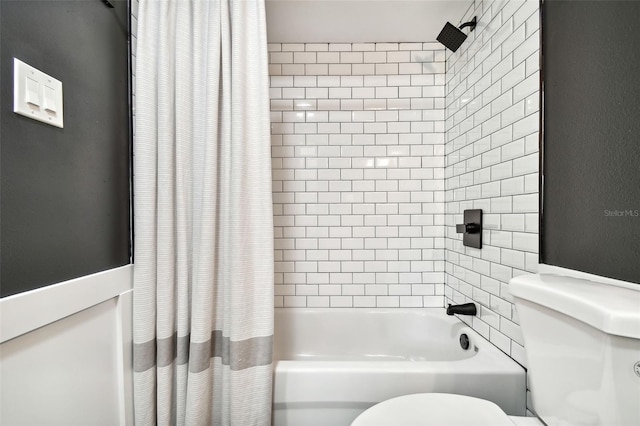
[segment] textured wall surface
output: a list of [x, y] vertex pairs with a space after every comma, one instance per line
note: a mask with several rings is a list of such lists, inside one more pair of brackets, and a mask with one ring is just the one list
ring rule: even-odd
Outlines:
[[[0, 213], [1, 217], [0, 295], [4, 297], [124, 265], [130, 262], [130, 198], [127, 28], [128, 20], [127, 1], [113, 1], [114, 9], [96, 1], [87, 2], [48, 0], [44, 1], [4, 1], [0, 3], [1, 84], [3, 93], [0, 113], [1, 161]], [[13, 61], [15, 57], [63, 82], [64, 128], [53, 127], [13, 113]]]
[[[10, 333], [18, 327], [24, 333], [26, 325], [32, 325], [31, 331], [4, 342], [0, 347], [0, 388], [0, 423], [15, 425], [52, 424], [106, 424], [133, 425], [132, 363], [132, 264], [29, 292], [25, 292], [0, 300], [4, 341], [6, 329]], [[132, 0], [132, 24], [134, 53], [138, 0]], [[100, 12], [110, 10], [98, 2]], [[28, 49], [35, 51], [43, 46], [35, 45]], [[57, 7], [64, 7], [64, 2], [55, 1]]]
[[[476, 318], [461, 318], [503, 351], [521, 363], [525, 363], [522, 337], [517, 316], [508, 289], [508, 282], [513, 276], [536, 271], [538, 260], [538, 178], [540, 74], [539, 69], [540, 30], [539, 4], [537, 0], [483, 1], [477, 0], [461, 22], [478, 17], [478, 26], [456, 53], [447, 52], [446, 87], [446, 167], [445, 171], [446, 193], [446, 300], [450, 303], [476, 302], [481, 308]], [[483, 209], [484, 216], [483, 249], [463, 247], [461, 236], [455, 233], [455, 224], [462, 223], [463, 210]]]
[[[545, 2], [543, 7], [545, 59], [544, 163], [545, 167], [544, 208], [541, 255], [543, 263], [640, 284], [640, 172], [640, 144], [637, 139], [640, 132], [640, 85], [638, 81], [640, 57], [637, 53], [640, 35], [635, 26], [640, 13], [640, 1], [590, 2], [563, 2]], [[593, 23], [583, 28], [584, 21]]]
[[276, 260], [276, 306], [339, 307], [409, 307], [442, 306], [444, 290], [444, 89], [445, 53], [439, 43], [374, 43], [326, 44], [270, 44], [273, 184]]

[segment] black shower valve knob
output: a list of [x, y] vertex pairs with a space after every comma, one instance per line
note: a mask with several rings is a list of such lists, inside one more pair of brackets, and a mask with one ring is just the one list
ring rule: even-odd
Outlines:
[[475, 223], [468, 223], [464, 224], [457, 224], [456, 227], [456, 232], [459, 233], [466, 233], [471, 234], [475, 233], [480, 232], [481, 228], [479, 224]]
[[463, 245], [466, 246], [481, 249], [482, 247], [482, 231], [483, 227], [482, 214], [482, 209], [468, 209], [463, 211], [463, 224], [456, 224], [456, 232], [462, 234], [463, 234]]

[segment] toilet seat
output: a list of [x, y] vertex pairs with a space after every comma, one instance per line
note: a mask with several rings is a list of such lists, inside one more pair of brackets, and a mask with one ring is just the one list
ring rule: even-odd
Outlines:
[[514, 426], [514, 422], [495, 403], [485, 400], [468, 396], [439, 393], [423, 393], [407, 395], [390, 399], [377, 404], [360, 414], [350, 426], [497, 426]]

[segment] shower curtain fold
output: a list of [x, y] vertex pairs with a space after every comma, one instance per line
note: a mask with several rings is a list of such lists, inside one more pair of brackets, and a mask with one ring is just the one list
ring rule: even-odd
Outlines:
[[134, 412], [137, 425], [269, 425], [271, 417], [272, 344], [273, 326], [273, 246], [266, 26], [263, 0], [140, 0], [136, 62], [136, 130], [134, 144], [134, 225], [135, 229], [134, 302]]

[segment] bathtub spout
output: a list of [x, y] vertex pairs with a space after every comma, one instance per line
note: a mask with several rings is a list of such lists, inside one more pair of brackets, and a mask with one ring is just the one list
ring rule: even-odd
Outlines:
[[449, 304], [446, 310], [446, 314], [449, 315], [459, 314], [462, 315], [468, 315], [475, 316], [477, 313], [476, 305], [473, 303], [465, 303], [467, 304], [453, 305]]

